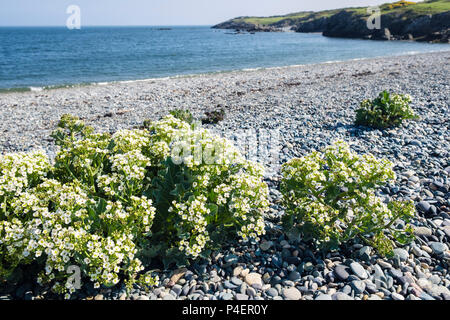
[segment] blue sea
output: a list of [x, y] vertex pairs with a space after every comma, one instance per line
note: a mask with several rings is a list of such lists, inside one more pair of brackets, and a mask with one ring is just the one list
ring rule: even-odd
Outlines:
[[230, 30], [215, 30], [205, 26], [189, 26], [185, 27], [151, 27], [87, 27], [77, 30], [54, 27], [0, 27], [0, 91], [19, 90], [39, 90], [43, 88], [56, 87], [94, 83], [145, 79], [203, 73], [221, 72], [244, 69], [318, 63], [323, 62], [398, 55], [413, 53], [450, 50], [450, 45], [409, 42], [391, 42], [326, 38], [319, 34], [281, 33], [230, 34]]

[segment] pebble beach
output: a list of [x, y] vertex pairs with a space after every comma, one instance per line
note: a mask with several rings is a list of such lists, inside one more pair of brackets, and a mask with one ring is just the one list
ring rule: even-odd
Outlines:
[[[416, 239], [408, 245], [396, 248], [394, 258], [382, 258], [369, 247], [355, 240], [338, 251], [324, 254], [308, 247], [299, 236], [282, 234], [280, 223], [283, 209], [280, 205], [279, 172], [275, 172], [266, 178], [270, 191], [271, 208], [267, 218], [266, 234], [260, 242], [231, 244], [222, 251], [213, 253], [209, 260], [200, 261], [185, 269], [160, 271], [161, 285], [148, 292], [136, 287], [128, 297], [124, 288], [102, 289], [87, 288], [75, 298], [93, 300], [309, 300], [450, 300], [450, 103], [450, 51], [277, 68], [239, 71], [149, 80], [108, 83], [49, 90], [0, 94], [0, 153], [23, 151], [44, 148], [52, 158], [56, 151], [50, 135], [63, 114], [76, 115], [98, 130], [109, 132], [140, 126], [146, 119], [157, 120], [173, 109], [189, 109], [199, 120], [206, 112], [224, 108], [226, 118], [217, 124], [205, 126], [222, 135], [249, 129], [276, 131], [280, 148], [279, 159], [281, 163], [327, 146], [337, 139], [344, 139], [357, 153], [371, 153], [380, 158], [385, 157], [394, 163], [397, 180], [378, 191], [378, 195], [386, 199], [413, 200], [418, 211], [413, 222]], [[384, 89], [413, 96], [412, 107], [420, 118], [393, 129], [379, 130], [354, 126], [355, 111], [362, 100], [376, 97]], [[0, 299], [48, 299], [48, 293], [30, 283], [17, 288], [6, 288], [0, 292]]]

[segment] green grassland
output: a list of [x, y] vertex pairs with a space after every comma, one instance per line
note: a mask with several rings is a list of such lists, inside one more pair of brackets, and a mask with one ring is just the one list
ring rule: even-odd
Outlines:
[[[364, 16], [368, 15], [367, 7], [356, 7], [354, 8], [350, 8], [312, 12], [310, 11], [294, 13], [282, 16], [260, 17], [242, 17], [230, 20], [233, 22], [240, 23], [245, 23], [263, 26], [275, 26], [281, 23], [291, 21], [307, 22], [324, 17], [329, 17], [343, 10]], [[417, 3], [409, 1], [399, 1], [392, 3], [387, 3], [380, 6], [381, 13], [384, 14], [396, 13], [411, 17], [428, 14], [433, 14], [450, 11], [450, 0], [430, 0], [432, 1], [417, 2]]]

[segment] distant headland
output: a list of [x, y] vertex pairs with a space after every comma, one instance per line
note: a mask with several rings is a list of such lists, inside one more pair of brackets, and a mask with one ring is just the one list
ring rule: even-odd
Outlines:
[[409, 40], [446, 43], [450, 43], [450, 0], [431, 0], [422, 2], [399, 1], [394, 3], [387, 3], [379, 6], [380, 20], [380, 28], [367, 28], [367, 21], [375, 11], [365, 7], [359, 7], [320, 11], [319, 12], [307, 11], [278, 16], [264, 17], [238, 17], [219, 24], [212, 27], [218, 29], [234, 29], [238, 31], [255, 32], [277, 32], [289, 30], [302, 33], [321, 32], [324, 36], [331, 37], [355, 38], [381, 40]]

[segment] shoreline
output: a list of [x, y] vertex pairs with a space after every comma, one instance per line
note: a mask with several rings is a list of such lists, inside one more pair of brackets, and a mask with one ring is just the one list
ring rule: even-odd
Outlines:
[[[38, 92], [45, 92], [53, 90], [78, 88], [80, 87], [101, 86], [119, 84], [129, 84], [141, 82], [163, 81], [173, 79], [190, 78], [220, 74], [225, 74], [239, 72], [249, 72], [263, 70], [269, 70], [286, 69], [299, 67], [348, 62], [388, 58], [401, 57], [415, 55], [450, 52], [450, 48], [448, 49], [434, 50], [426, 52], [422, 52], [412, 51], [399, 54], [372, 57], [356, 58], [344, 60], [333, 60], [301, 64], [286, 65], [270, 67], [265, 67], [247, 68], [228, 70], [223, 70], [208, 72], [203, 72], [188, 74], [180, 74], [174, 75], [140, 79], [103, 81], [95, 82], [84, 82], [69, 84], [50, 85], [42, 86], [17, 87], [13, 88], [0, 88], [0, 96], [7, 94]], [[397, 40], [399, 41], [410, 42], [407, 40]]]

